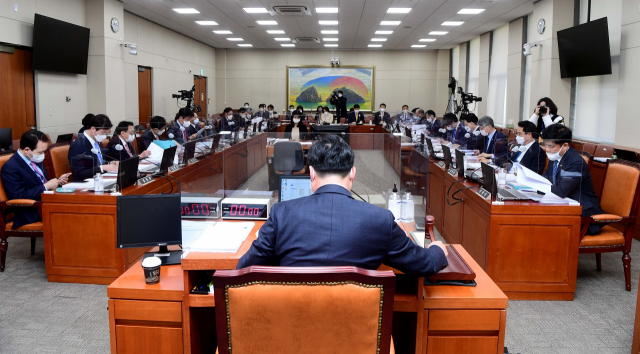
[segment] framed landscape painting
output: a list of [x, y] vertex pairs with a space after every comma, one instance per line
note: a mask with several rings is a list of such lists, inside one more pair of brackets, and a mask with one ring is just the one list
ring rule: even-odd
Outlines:
[[338, 67], [324, 66], [287, 66], [287, 89], [288, 105], [301, 106], [306, 110], [315, 111], [318, 106], [329, 106], [333, 112], [334, 108], [329, 102], [332, 91], [342, 90], [347, 100], [347, 110], [359, 103], [361, 111], [372, 111], [374, 105], [374, 84], [375, 66], [342, 66]]

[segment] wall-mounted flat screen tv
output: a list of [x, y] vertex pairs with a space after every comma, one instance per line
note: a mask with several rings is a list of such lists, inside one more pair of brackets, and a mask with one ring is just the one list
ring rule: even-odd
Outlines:
[[90, 29], [48, 17], [39, 14], [35, 14], [33, 34], [33, 70], [50, 71], [80, 74], [87, 75], [87, 66]]
[[593, 21], [563, 30], [557, 32], [561, 78], [568, 78], [612, 74], [610, 47], [607, 18], [605, 17]]

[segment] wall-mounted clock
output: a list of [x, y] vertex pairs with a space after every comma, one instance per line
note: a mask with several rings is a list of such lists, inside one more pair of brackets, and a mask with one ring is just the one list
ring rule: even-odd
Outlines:
[[545, 30], [546, 26], [546, 24], [545, 20], [541, 18], [538, 22], [537, 26], [537, 30], [539, 34], [543, 34]]
[[110, 22], [110, 26], [113, 32], [116, 33], [119, 31], [119, 23], [118, 19], [114, 17], [115, 18], [112, 18]]

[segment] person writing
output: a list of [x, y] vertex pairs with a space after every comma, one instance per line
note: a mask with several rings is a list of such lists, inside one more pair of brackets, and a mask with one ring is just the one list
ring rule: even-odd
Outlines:
[[[312, 267], [317, 266], [355, 266], [375, 271], [383, 263], [406, 273], [427, 276], [437, 273], [448, 265], [446, 249], [440, 241], [433, 241], [426, 249], [413, 243], [403, 230], [394, 220], [393, 214], [388, 210], [353, 199], [350, 191], [356, 175], [354, 164], [354, 152], [344, 140], [334, 135], [327, 135], [312, 145], [307, 156], [313, 195], [288, 201], [276, 203], [272, 208], [268, 220], [261, 228], [259, 237], [237, 264], [237, 269], [255, 265]], [[314, 218], [308, 218], [309, 209], [314, 211]], [[305, 219], [305, 223], [289, 221]]]
[[432, 110], [427, 110], [426, 113], [426, 119], [421, 120], [420, 124], [424, 124], [427, 125], [427, 131], [431, 137], [437, 137], [442, 127], [442, 122], [438, 119], [436, 117], [436, 113]]
[[306, 140], [308, 139], [307, 135], [308, 131], [306, 124], [302, 123], [299, 115], [295, 114], [292, 120], [285, 128], [285, 138], [290, 139], [295, 141], [302, 140]]
[[385, 122], [389, 123], [391, 122], [391, 118], [388, 112], [386, 112], [386, 105], [385, 103], [381, 103], [379, 107], [379, 111], [374, 114], [374, 124], [379, 125], [377, 124], [382, 124]]
[[546, 163], [546, 155], [544, 151], [540, 146], [538, 142], [539, 135], [536, 131], [536, 126], [529, 121], [520, 121], [517, 128], [516, 139], [517, 146], [515, 146], [509, 156], [509, 161], [513, 163], [518, 163], [534, 172], [538, 174], [542, 174]]
[[359, 104], [355, 104], [353, 108], [355, 110], [349, 114], [347, 119], [347, 123], [350, 124], [357, 124], [359, 125], [364, 124], [364, 115], [361, 111], [360, 113], [360, 108]]
[[93, 177], [96, 173], [113, 172], [118, 172], [118, 161], [113, 161], [109, 162], [109, 158], [103, 154], [102, 143], [111, 132], [110, 128], [113, 126], [108, 116], [102, 114], [98, 114], [90, 121], [90, 129], [85, 130], [84, 134], [79, 134], [78, 138], [69, 146], [68, 157], [72, 171], [74, 180], [81, 181]]
[[346, 107], [347, 103], [347, 99], [344, 95], [343, 91], [339, 90], [338, 91], [334, 91], [330, 97], [330, 104], [336, 107], [336, 113], [335, 117], [339, 123], [341, 118], [347, 118], [347, 109]]
[[485, 139], [481, 134], [480, 129], [478, 125], [478, 117], [474, 113], [470, 113], [465, 116], [465, 130], [468, 132], [464, 135], [466, 139], [467, 137], [466, 150], [483, 151], [484, 149], [484, 143]]
[[135, 140], [134, 127], [133, 123], [128, 121], [123, 121], [118, 124], [115, 130], [114, 136], [110, 140], [107, 146], [108, 154], [112, 159], [120, 161], [138, 156], [143, 159], [151, 155], [151, 151], [147, 150], [143, 151], [140, 155], [136, 155], [132, 142]]
[[160, 136], [165, 132], [166, 121], [164, 117], [158, 116], [154, 116], [151, 120], [149, 124], [149, 128], [143, 133], [140, 142], [140, 146], [143, 150], [147, 150], [153, 141], [160, 140]]
[[[19, 150], [9, 158], [0, 171], [0, 175], [4, 189], [9, 200], [20, 199], [25, 199], [41, 201], [41, 194], [45, 191], [54, 190], [61, 185], [67, 183], [69, 173], [62, 175], [59, 179], [53, 178], [50, 180], [43, 163], [49, 140], [45, 134], [39, 131], [28, 131], [21, 136]], [[42, 219], [36, 208], [16, 208], [13, 212], [14, 215], [12, 229], [16, 229]]]
[[492, 118], [488, 116], [484, 116], [478, 120], [478, 124], [481, 136], [485, 138], [484, 147], [481, 153], [478, 149], [473, 152], [477, 153], [479, 158], [487, 160], [493, 159], [497, 161], [506, 156], [507, 150], [507, 139], [503, 134], [495, 129], [494, 122]]
[[331, 114], [328, 106], [324, 106], [326, 107], [323, 107], [323, 113], [320, 119], [320, 123], [326, 124], [330, 124], [333, 123], [334, 118], [333, 114]]

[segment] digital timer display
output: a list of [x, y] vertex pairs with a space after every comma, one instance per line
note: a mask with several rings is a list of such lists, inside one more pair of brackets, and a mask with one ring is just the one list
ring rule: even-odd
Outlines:
[[223, 202], [222, 207], [222, 217], [225, 218], [251, 219], [254, 218], [262, 218], [266, 219], [267, 215], [267, 205], [261, 204], [228, 204]]
[[181, 203], [181, 214], [183, 218], [200, 218], [215, 217], [217, 214], [217, 203], [213, 204], [203, 203]]

